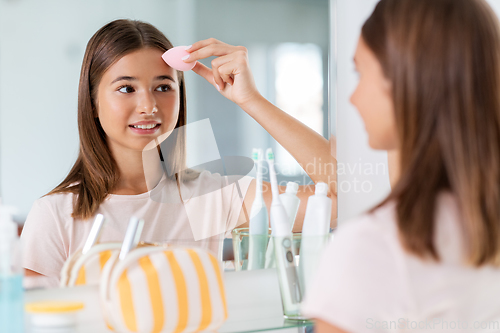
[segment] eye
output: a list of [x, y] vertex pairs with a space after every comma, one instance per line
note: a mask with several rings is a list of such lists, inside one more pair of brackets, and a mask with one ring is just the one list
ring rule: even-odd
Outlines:
[[172, 87], [170, 85], [166, 84], [162, 85], [159, 86], [159, 87], [155, 89], [156, 91], [165, 92], [172, 90]]
[[129, 85], [124, 85], [126, 86], [122, 86], [118, 88], [118, 91], [122, 93], [127, 93], [125, 94], [131, 93], [135, 91], [133, 87]]

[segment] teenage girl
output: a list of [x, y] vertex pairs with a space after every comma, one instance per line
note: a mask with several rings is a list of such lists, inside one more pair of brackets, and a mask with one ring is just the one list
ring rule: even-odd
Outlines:
[[449, 331], [474, 331], [495, 332], [500, 330], [500, 211], [500, 31], [498, 19], [485, 0], [381, 0], [362, 28], [354, 59], [359, 76], [359, 83], [351, 98], [364, 121], [371, 148], [399, 152], [396, 156], [399, 175], [388, 198], [370, 212], [340, 226], [334, 240], [326, 250], [318, 274], [308, 290], [303, 310], [306, 315], [316, 318], [316, 332]]
[[[90, 39], [85, 52], [80, 78], [78, 100], [78, 123], [80, 142], [79, 156], [67, 177], [52, 191], [35, 202], [25, 224], [22, 237], [26, 245], [24, 265], [29, 275], [43, 275], [47, 286], [57, 286], [61, 268], [68, 257], [82, 246], [90, 230], [93, 218], [99, 212], [108, 219], [101, 238], [102, 242], [123, 240], [129, 217], [137, 216], [145, 219], [142, 241], [165, 242], [205, 247], [220, 255], [221, 243], [220, 234], [239, 226], [248, 226], [248, 215], [255, 193], [255, 181], [247, 176], [238, 181], [238, 185], [222, 186], [206, 195], [193, 196], [192, 193], [207, 193], [205, 189], [224, 182], [224, 177], [206, 172], [197, 173], [186, 169], [186, 148], [181, 129], [187, 122], [186, 93], [183, 73], [172, 69], [162, 60], [161, 55], [172, 46], [166, 37], [151, 24], [128, 20], [116, 20], [104, 26]], [[262, 98], [255, 87], [248, 63], [246, 48], [227, 45], [211, 39], [192, 45], [193, 57], [219, 56], [212, 64], [212, 70], [198, 63], [194, 69], [266, 128], [305, 168], [314, 182], [326, 182], [332, 187], [331, 195], [335, 200], [335, 161], [331, 155], [328, 141]], [[168, 170], [177, 170], [171, 173], [162, 172], [158, 151], [161, 138], [174, 136], [168, 134], [175, 129], [179, 130], [170, 151], [162, 151], [162, 157]], [[303, 186], [297, 195], [303, 199], [294, 229], [301, 230], [307, 196], [313, 194], [313, 190]], [[269, 208], [272, 195], [269, 190], [264, 193]], [[149, 163], [152, 151], [157, 160]], [[159, 192], [161, 200], [152, 200]], [[334, 205], [332, 216], [336, 214]]]

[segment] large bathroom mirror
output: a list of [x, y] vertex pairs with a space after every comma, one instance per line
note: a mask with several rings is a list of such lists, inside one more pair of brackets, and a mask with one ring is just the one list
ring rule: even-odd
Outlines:
[[[329, 121], [336, 117], [328, 111], [329, 0], [195, 0], [101, 1], [69, 2], [65, 1], [1, 0], [0, 6], [0, 194], [4, 203], [18, 208], [17, 218], [21, 223], [28, 213], [34, 200], [48, 192], [63, 179], [77, 156], [78, 140], [76, 111], [79, 74], [86, 43], [95, 31], [107, 22], [117, 18], [129, 18], [147, 21], [159, 28], [176, 45], [187, 45], [199, 40], [212, 37], [230, 44], [248, 47], [251, 65], [258, 88], [265, 97], [327, 138], [334, 133]], [[309, 180], [301, 168], [257, 123], [235, 105], [224, 98], [205, 80], [189, 71], [186, 75], [189, 123], [209, 117], [221, 156], [250, 156], [253, 148], [275, 147], [280, 182], [291, 180], [306, 184]]]
[[[15, 219], [22, 225], [34, 201], [54, 188], [67, 174], [76, 159], [78, 151], [77, 102], [79, 75], [86, 44], [92, 35], [107, 22], [120, 18], [143, 20], [156, 26], [176, 45], [189, 45], [196, 41], [212, 37], [232, 45], [242, 45], [248, 48], [250, 63], [258, 89], [271, 102], [306, 124], [326, 138], [335, 135], [335, 119], [333, 95], [329, 98], [329, 69], [332, 63], [329, 54], [333, 48], [330, 42], [331, 29], [329, 19], [332, 9], [328, 0], [186, 0], [109, 1], [93, 0], [79, 2], [59, 0], [42, 1], [28, 0], [0, 0], [0, 194], [3, 203], [17, 207]], [[220, 95], [215, 88], [193, 72], [186, 72], [188, 123], [209, 118], [221, 156], [251, 156], [252, 148], [274, 148], [280, 183], [294, 181], [300, 184], [309, 184], [310, 180], [298, 164], [263, 128], [237, 106]], [[203, 62], [210, 67], [210, 59]]]

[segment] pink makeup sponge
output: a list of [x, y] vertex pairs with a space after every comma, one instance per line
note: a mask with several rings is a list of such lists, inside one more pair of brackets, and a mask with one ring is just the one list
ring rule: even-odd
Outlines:
[[181, 59], [185, 56], [190, 54], [185, 50], [186, 46], [177, 46], [165, 52], [162, 56], [163, 60], [171, 67], [177, 70], [183, 71], [187, 71], [192, 69], [196, 65], [196, 61], [191, 63], [186, 63]]

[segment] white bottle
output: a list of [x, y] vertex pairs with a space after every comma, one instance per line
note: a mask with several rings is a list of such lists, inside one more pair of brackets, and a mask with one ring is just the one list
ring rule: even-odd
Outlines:
[[327, 197], [328, 187], [326, 183], [317, 183], [314, 195], [309, 197], [306, 209], [302, 231], [301, 245], [300, 250], [299, 270], [302, 289], [305, 293], [313, 275], [314, 275], [318, 268], [320, 256], [328, 241], [331, 217], [332, 200]]
[[10, 211], [7, 207], [0, 205], [0, 323], [5, 332], [14, 333], [20, 333], [24, 332], [24, 301], [23, 278], [23, 273], [21, 249], [21, 243], [18, 234], [18, 226], [12, 219]]
[[[296, 196], [299, 186], [296, 182], [288, 182], [287, 187], [285, 193], [280, 194], [279, 198], [285, 210], [290, 228], [290, 231], [292, 231], [300, 203], [300, 199]], [[266, 268], [275, 268], [275, 257], [273, 253], [274, 249], [274, 245], [273, 242], [270, 242], [267, 250], [266, 257]]]
[[300, 199], [296, 196], [299, 186], [296, 182], [288, 182], [285, 193], [280, 194], [279, 197], [284, 207], [287, 214], [290, 226], [290, 230], [293, 230], [293, 228], [300, 203]]
[[256, 192], [251, 211], [251, 217], [249, 225], [249, 242], [248, 263], [247, 270], [263, 269], [265, 266], [265, 257], [268, 239], [269, 227], [269, 220], [266, 206], [263, 197], [262, 188], [263, 164], [264, 162], [262, 149], [253, 149], [252, 159], [254, 160], [257, 171], [256, 176]]

